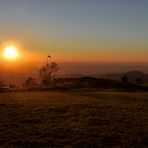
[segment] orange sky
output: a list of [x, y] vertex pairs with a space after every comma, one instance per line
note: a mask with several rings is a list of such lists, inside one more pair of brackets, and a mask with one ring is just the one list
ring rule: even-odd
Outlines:
[[[148, 12], [148, 1], [126, 0], [121, 1], [117, 0], [100, 0], [88, 0], [74, 1], [72, 2], [68, 0], [56, 1], [44, 0], [46, 1], [32, 0], [26, 0], [22, 1], [16, 0], [12, 1], [8, 0], [0, 1], [0, 36], [1, 34], [0, 43], [0, 48], [1, 56], [0, 63], [7, 65], [35, 64], [38, 65], [46, 61], [46, 57], [49, 53], [56, 62], [77, 62], [114, 63], [148, 63], [148, 43], [147, 39], [148, 35], [148, 18], [147, 20]], [[14, 44], [18, 49], [20, 56], [17, 60], [11, 61], [2, 59], [2, 50], [9, 44]]]

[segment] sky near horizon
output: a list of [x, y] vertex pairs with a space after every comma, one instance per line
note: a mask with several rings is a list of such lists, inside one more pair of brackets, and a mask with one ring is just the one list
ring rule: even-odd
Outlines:
[[67, 61], [79, 61], [86, 62], [90, 61], [101, 62], [136, 62], [138, 63], [143, 62], [148, 63], [148, 0], [0, 0], [0, 46], [2, 51], [2, 45], [6, 42], [14, 42], [21, 48], [31, 54], [45, 55], [50, 54], [64, 62]]

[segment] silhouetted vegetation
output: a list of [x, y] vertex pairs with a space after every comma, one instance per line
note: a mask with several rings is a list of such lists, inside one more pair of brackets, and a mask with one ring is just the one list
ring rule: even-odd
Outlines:
[[42, 84], [45, 86], [49, 86], [50, 83], [52, 79], [53, 74], [57, 72], [59, 69], [59, 67], [57, 63], [55, 62], [52, 62], [48, 63], [42, 66], [40, 70], [39, 69], [39, 74], [42, 80]]
[[25, 82], [23, 85], [24, 85], [24, 87], [28, 88], [32, 88], [37, 86], [37, 82], [36, 81], [33, 77], [29, 77]]
[[107, 89], [111, 89], [123, 91], [135, 91], [139, 90], [144, 91], [148, 90], [148, 87], [144, 86], [140, 86], [133, 83], [117, 81], [118, 80], [104, 79], [99, 79], [92, 77], [83, 77], [79, 78], [59, 78], [53, 79], [52, 83], [51, 83], [49, 88], [62, 89], [66, 89], [64, 90], [71, 89], [76, 89], [80, 90], [84, 89], [91, 90], [97, 89], [95, 90]]
[[143, 84], [143, 80], [140, 76], [139, 78], [136, 78], [135, 81], [136, 84], [139, 85]]
[[128, 82], [128, 77], [126, 75], [122, 77], [121, 80], [124, 82]]

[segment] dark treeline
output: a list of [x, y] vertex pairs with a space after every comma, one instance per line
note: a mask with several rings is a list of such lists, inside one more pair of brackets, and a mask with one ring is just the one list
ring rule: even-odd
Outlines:
[[[35, 82], [35, 79], [34, 79], [31, 77], [26, 80], [26, 84], [23, 84], [24, 87], [25, 88], [20, 90], [27, 90], [31, 91], [36, 90], [68, 90], [73, 89], [82, 90], [86, 89], [89, 90], [100, 90], [107, 89], [119, 91], [148, 91], [148, 87], [146, 86], [141, 85], [128, 82], [129, 81], [120, 81], [116, 80], [99, 78], [91, 77], [70, 78], [64, 77], [66, 78], [55, 78], [51, 81], [49, 82], [48, 86], [46, 86], [43, 84], [39, 84]], [[1, 88], [0, 91], [3, 91]], [[7, 89], [6, 87], [5, 89]], [[17, 90], [16, 88], [15, 90]]]
[[[116, 80], [106, 79], [91, 77], [86, 77], [74, 78], [70, 78], [64, 77], [66, 78], [55, 78], [47, 85], [49, 86], [44, 86], [43, 84], [38, 85], [33, 81], [31, 81], [26, 89], [29, 90], [39, 90], [37, 89], [44, 90], [69, 90], [73, 89], [80, 90], [99, 90], [108, 89], [118, 91], [148, 91], [148, 87], [132, 83], [131, 83], [127, 81], [120, 81]], [[28, 84], [28, 81], [27, 82]], [[32, 82], [34, 83], [31, 83]]]
[[61, 88], [72, 89], [70, 88], [83, 89], [85, 88], [90, 89], [109, 89], [126, 90], [130, 90], [128, 91], [137, 90], [141, 90], [145, 91], [148, 90], [148, 87], [139, 85], [132, 83], [126, 82], [128, 81], [124, 82], [115, 80], [107, 79], [98, 78], [90, 77], [83, 77], [79, 78], [59, 78], [53, 79], [53, 80], [50, 85], [50, 88]]

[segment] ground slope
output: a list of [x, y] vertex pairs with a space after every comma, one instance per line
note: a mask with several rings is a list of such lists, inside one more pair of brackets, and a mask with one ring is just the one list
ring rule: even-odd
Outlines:
[[148, 105], [148, 93], [133, 93], [99, 92], [21, 92], [17, 93], [0, 93], [0, 147], [83, 147], [94, 147], [148, 147]]

